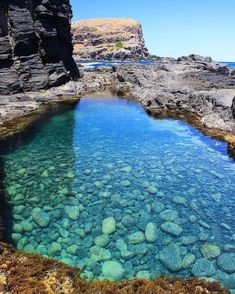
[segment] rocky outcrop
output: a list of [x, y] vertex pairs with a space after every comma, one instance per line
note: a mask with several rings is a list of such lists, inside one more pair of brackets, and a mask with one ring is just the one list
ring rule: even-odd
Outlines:
[[75, 78], [78, 77], [78, 71], [75, 63], [72, 57], [72, 39], [70, 31], [70, 21], [72, 14], [69, 0], [2, 0], [0, 3], [0, 94], [4, 94], [25, 91], [41, 89], [62, 84], [70, 80], [71, 77]]
[[79, 21], [72, 24], [73, 39], [74, 45], [74, 55], [76, 59], [83, 60], [124, 60], [141, 60], [149, 58], [149, 52], [146, 48], [141, 25], [135, 20], [124, 18], [126, 19], [96, 19]]

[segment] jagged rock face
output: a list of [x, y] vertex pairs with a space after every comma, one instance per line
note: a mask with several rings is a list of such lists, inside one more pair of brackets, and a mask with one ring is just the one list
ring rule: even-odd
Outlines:
[[149, 52], [146, 48], [141, 25], [134, 20], [130, 19], [94, 19], [92, 20], [87, 20], [76, 22], [72, 24], [73, 39], [74, 45], [74, 55], [76, 59], [85, 60], [83, 59], [110, 60], [141, 60], [149, 58]]
[[72, 57], [72, 51], [73, 51], [70, 22], [72, 15], [71, 7], [68, 0], [0, 0], [0, 94], [5, 94], [31, 90], [36, 90], [59, 85], [68, 81], [71, 77], [76, 78], [78, 75], [77, 67]]

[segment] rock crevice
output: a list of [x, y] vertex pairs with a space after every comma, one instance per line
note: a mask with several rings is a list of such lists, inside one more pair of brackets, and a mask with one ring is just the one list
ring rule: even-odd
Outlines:
[[42, 89], [62, 84], [79, 75], [76, 65], [72, 57], [73, 48], [72, 43], [72, 37], [70, 31], [70, 20], [72, 16], [71, 7], [68, 0], [4, 0], [0, 2], [0, 94], [4, 94]]

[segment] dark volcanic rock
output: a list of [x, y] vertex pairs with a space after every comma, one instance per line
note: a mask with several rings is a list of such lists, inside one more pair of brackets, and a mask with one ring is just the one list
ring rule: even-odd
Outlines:
[[76, 65], [72, 57], [73, 48], [70, 30], [70, 21], [72, 14], [69, 0], [33, 0], [29, 1], [23, 0], [2, 0], [0, 3], [0, 94], [5, 94], [24, 91], [41, 89], [62, 84], [79, 75]]
[[233, 118], [235, 118], [235, 97], [233, 97], [232, 106], [232, 110]]

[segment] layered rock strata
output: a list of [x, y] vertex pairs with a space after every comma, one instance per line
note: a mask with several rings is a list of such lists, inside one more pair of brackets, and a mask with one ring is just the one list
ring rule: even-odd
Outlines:
[[70, 31], [70, 20], [72, 16], [71, 7], [68, 0], [2, 0], [0, 3], [0, 94], [5, 94], [17, 92], [41, 89], [60, 85], [70, 80], [71, 77], [75, 78], [78, 77], [78, 71], [75, 63], [72, 57], [72, 39]]
[[134, 20], [125, 18], [123, 19], [117, 19], [96, 19], [79, 21], [72, 24], [73, 39], [74, 45], [74, 55], [76, 59], [82, 60], [86, 59], [91, 60], [140, 60], [149, 58], [149, 53], [145, 45], [142, 28], [138, 22]]

